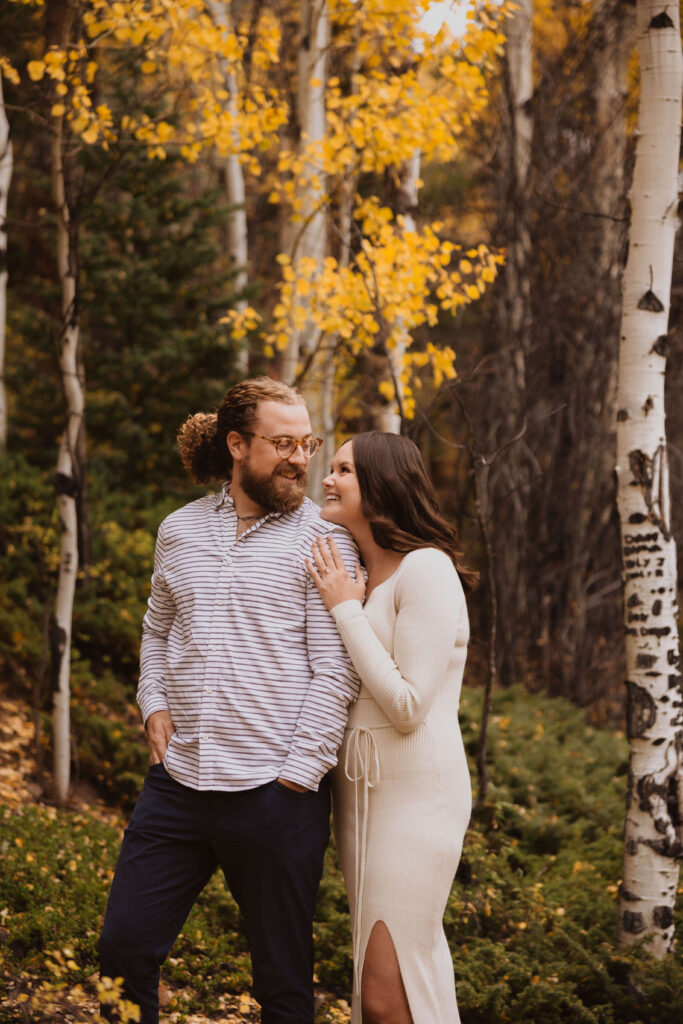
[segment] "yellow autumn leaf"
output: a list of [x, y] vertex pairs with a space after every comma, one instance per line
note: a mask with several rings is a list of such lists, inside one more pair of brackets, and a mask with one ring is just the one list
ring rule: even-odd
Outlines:
[[51, 115], [55, 117], [60, 117], [64, 115], [66, 109], [63, 103], [57, 103], [52, 106], [51, 111]]
[[81, 137], [86, 144], [90, 145], [97, 141], [99, 134], [99, 129], [96, 123], [92, 123], [82, 134]]
[[38, 81], [42, 79], [45, 73], [46, 65], [44, 61], [30, 61], [27, 66], [27, 70], [30, 78], [34, 81]]

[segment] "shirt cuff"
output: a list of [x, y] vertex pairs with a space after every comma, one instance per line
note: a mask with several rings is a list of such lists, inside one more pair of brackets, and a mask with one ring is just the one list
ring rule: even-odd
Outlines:
[[319, 769], [290, 753], [277, 776], [298, 784], [310, 790], [314, 791], [318, 790], [320, 781], [325, 772], [321, 774]]
[[150, 715], [160, 710], [170, 711], [165, 694], [156, 692], [148, 695], [138, 700], [139, 705], [145, 727]]

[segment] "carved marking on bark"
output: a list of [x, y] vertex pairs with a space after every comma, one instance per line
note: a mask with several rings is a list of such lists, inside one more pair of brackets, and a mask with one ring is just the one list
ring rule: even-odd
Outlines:
[[648, 29], [658, 29], [675, 28], [674, 23], [671, 18], [665, 11], [652, 18]]
[[629, 419], [630, 414], [629, 414], [628, 410], [624, 409], [620, 409], [617, 413], [617, 422], [623, 422]]
[[654, 407], [654, 401], [651, 395], [648, 395], [647, 399], [643, 405], [642, 410], [646, 417]]
[[642, 687], [631, 681], [627, 681], [627, 722], [629, 738], [637, 738], [643, 735], [653, 724], [656, 718], [656, 710], [655, 703], [651, 695]]
[[629, 523], [634, 524], [640, 524], [647, 521], [647, 517], [642, 513], [633, 513], [629, 518]]
[[650, 668], [657, 662], [657, 656], [655, 655], [641, 653], [636, 656], [636, 667], [645, 669]]
[[666, 451], [664, 445], [660, 443], [652, 459], [639, 449], [635, 449], [629, 453], [629, 465], [634, 477], [634, 484], [640, 487], [649, 513], [649, 520], [658, 527], [666, 541], [670, 541], [670, 532], [669, 523], [665, 521], [662, 510], [668, 509], [668, 497], [666, 481], [667, 474]]
[[650, 288], [648, 291], [642, 296], [637, 305], [638, 309], [655, 313], [661, 313], [665, 307], [655, 293]]
[[622, 884], [619, 888], [619, 893], [620, 897], [627, 901], [636, 902], [639, 898], [637, 895], [631, 892]]
[[662, 601], [658, 599], [653, 603], [652, 608], [652, 616], [659, 616], [662, 612]]
[[639, 606], [643, 603], [638, 594], [633, 593], [628, 599], [627, 602], [627, 607], [631, 608]]

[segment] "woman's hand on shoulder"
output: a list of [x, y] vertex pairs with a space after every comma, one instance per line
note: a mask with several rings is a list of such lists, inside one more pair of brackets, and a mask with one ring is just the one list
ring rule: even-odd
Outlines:
[[332, 610], [336, 605], [348, 600], [362, 601], [365, 594], [366, 583], [359, 563], [355, 567], [355, 580], [349, 576], [336, 543], [332, 537], [328, 538], [318, 537], [312, 546], [313, 561], [306, 559], [306, 566], [316, 586], [327, 609]]

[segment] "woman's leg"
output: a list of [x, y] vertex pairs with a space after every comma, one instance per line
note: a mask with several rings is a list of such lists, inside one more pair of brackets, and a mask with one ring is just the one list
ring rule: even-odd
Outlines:
[[414, 1024], [408, 1002], [394, 945], [390, 932], [383, 921], [379, 921], [374, 924], [366, 949], [361, 986], [362, 1016], [363, 1024]]

